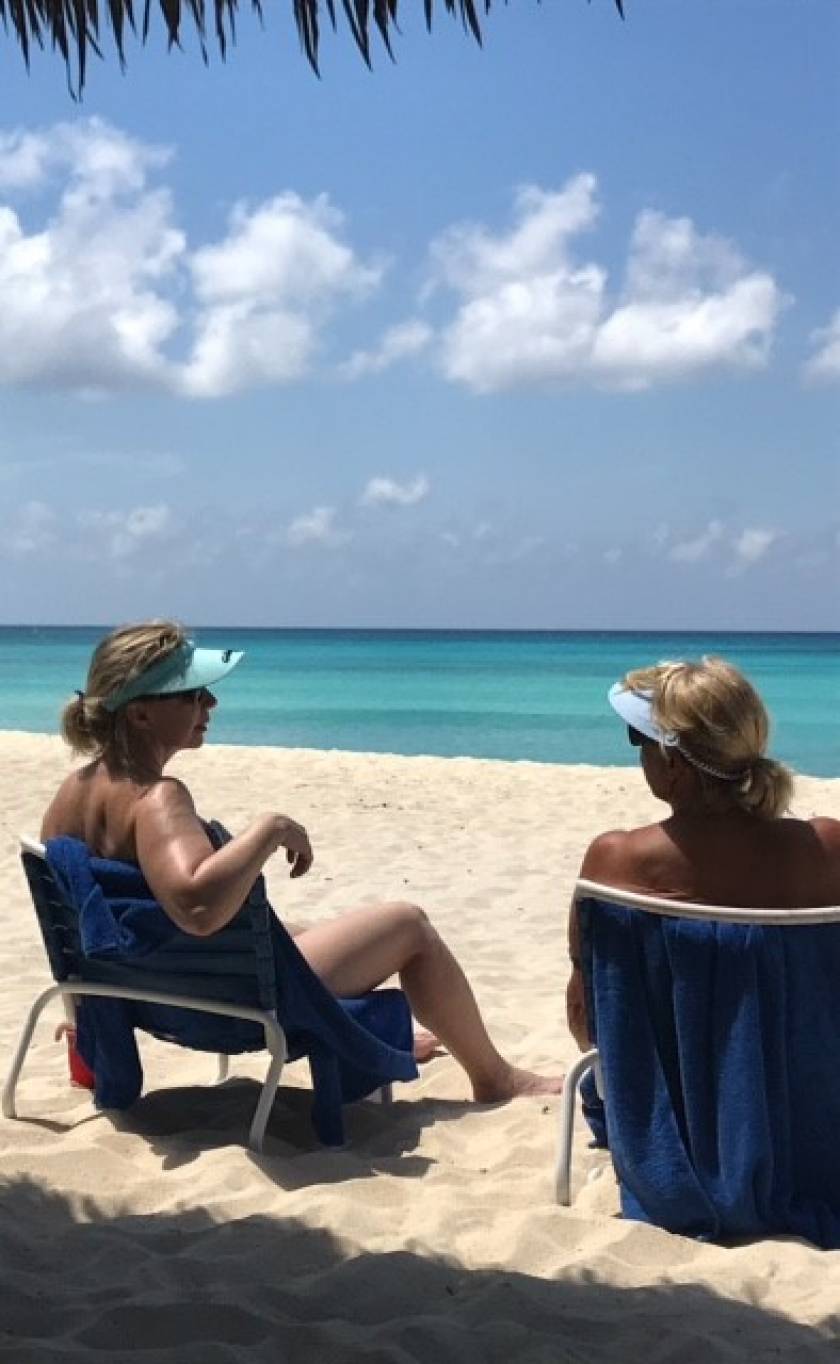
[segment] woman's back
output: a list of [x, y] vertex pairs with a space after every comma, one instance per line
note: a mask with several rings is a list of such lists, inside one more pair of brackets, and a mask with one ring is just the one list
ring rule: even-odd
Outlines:
[[785, 909], [840, 904], [840, 822], [830, 819], [807, 821], [786, 818], [764, 819], [735, 810], [724, 813], [676, 813], [661, 823], [630, 831], [604, 834], [590, 845], [581, 873], [584, 877], [663, 897], [714, 904]]
[[140, 802], [148, 797], [155, 783], [141, 784], [128, 776], [116, 776], [110, 772], [104, 760], [100, 759], [68, 775], [53, 798], [42, 820], [41, 837], [45, 840], [60, 835], [67, 835], [81, 839], [97, 856], [129, 862], [138, 862], [135, 831], [137, 811]]

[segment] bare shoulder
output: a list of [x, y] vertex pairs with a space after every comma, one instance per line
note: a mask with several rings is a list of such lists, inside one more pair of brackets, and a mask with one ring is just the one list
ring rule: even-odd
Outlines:
[[51, 800], [44, 814], [41, 825], [40, 836], [45, 840], [63, 833], [75, 831], [83, 801], [84, 788], [93, 766], [73, 770], [64, 778]]
[[163, 777], [148, 787], [136, 804], [134, 810], [134, 830], [138, 860], [148, 876], [149, 868], [158, 868], [169, 860], [194, 862], [202, 860], [212, 848], [205, 829], [196, 811], [194, 801], [186, 785], [176, 778]]
[[189, 789], [180, 779], [168, 776], [163, 776], [151, 784], [144, 792], [139, 803], [138, 813], [140, 808], [152, 815], [157, 815], [169, 812], [178, 812], [187, 811], [195, 814], [195, 805]]
[[169, 840], [195, 836], [198, 832], [205, 838], [203, 827], [198, 817], [193, 799], [186, 785], [177, 778], [164, 776], [150, 785], [136, 802], [133, 812], [133, 826], [139, 855], [142, 849], [148, 850]]
[[636, 868], [640, 859], [647, 851], [657, 835], [658, 826], [647, 826], [634, 830], [611, 830], [598, 835], [590, 844], [585, 853], [580, 874], [584, 878], [614, 885], [623, 883]]
[[808, 823], [816, 836], [827, 852], [840, 856], [840, 820], [823, 816], [811, 819]]
[[607, 885], [649, 894], [669, 894], [679, 882], [674, 865], [674, 849], [661, 824], [656, 823], [627, 831], [613, 830], [600, 835], [589, 845], [580, 872], [581, 877]]

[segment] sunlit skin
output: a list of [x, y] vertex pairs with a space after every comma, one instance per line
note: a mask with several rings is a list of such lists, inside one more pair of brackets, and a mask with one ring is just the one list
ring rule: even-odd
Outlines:
[[[840, 904], [840, 821], [826, 817], [807, 820], [788, 818], [766, 819], [735, 808], [711, 809], [698, 773], [675, 748], [662, 749], [656, 741], [645, 739], [639, 750], [642, 770], [652, 794], [671, 806], [671, 814], [661, 822], [628, 831], [611, 831], [598, 836], [586, 850], [579, 876], [607, 885], [664, 898], [720, 905], [787, 909]], [[569, 921], [569, 949], [573, 967], [567, 988], [568, 1027], [582, 1051], [591, 1046], [586, 1020], [577, 915], [573, 905]]]
[[[64, 833], [82, 839], [97, 855], [137, 863], [156, 898], [176, 924], [186, 932], [202, 937], [216, 932], [235, 916], [268, 858], [283, 848], [293, 877], [307, 874], [314, 854], [305, 828], [279, 812], [265, 814], [222, 848], [214, 851], [186, 785], [163, 772], [175, 752], [202, 747], [217, 699], [208, 689], [192, 693], [138, 698], [125, 706], [131, 739], [129, 768], [121, 768], [105, 755], [68, 775], [46, 812], [41, 832], [44, 839]], [[522, 1095], [556, 1093], [562, 1089], [562, 1077], [546, 1077], [510, 1065], [492, 1044], [465, 975], [419, 905], [391, 902], [352, 910], [335, 920], [292, 931], [303, 955], [333, 994], [346, 997], [360, 996], [397, 974], [416, 1018], [425, 1028], [415, 1036], [416, 1057], [423, 1062], [445, 1047], [465, 1069], [477, 1102], [498, 1102]]]

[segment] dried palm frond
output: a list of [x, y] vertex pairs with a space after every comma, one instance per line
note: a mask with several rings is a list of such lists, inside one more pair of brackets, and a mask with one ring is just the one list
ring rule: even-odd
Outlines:
[[[33, 44], [43, 48], [46, 40], [59, 50], [65, 61], [72, 92], [80, 92], [84, 86], [88, 47], [101, 56], [99, 0], [0, 0], [0, 21], [16, 37], [28, 66]], [[239, 0], [158, 0], [170, 46], [179, 45], [182, 14], [187, 10], [197, 32], [203, 56], [207, 58], [206, 35], [208, 12], [212, 9], [216, 38], [222, 57], [235, 35], [235, 22]], [[341, 7], [354, 40], [365, 62], [370, 65], [369, 35], [372, 20], [391, 56], [391, 31], [397, 28], [398, 0], [341, 0]], [[323, 8], [335, 29], [337, 0], [292, 0], [292, 9], [302, 47], [313, 69], [318, 73], [319, 15]], [[126, 27], [137, 32], [133, 0], [107, 0], [108, 17], [120, 64], [125, 65], [124, 39]], [[478, 14], [482, 2], [485, 14], [491, 9], [491, 0], [441, 0], [447, 12], [458, 17], [480, 44], [481, 36]], [[145, 42], [149, 29], [152, 0], [143, 0], [142, 37]], [[431, 29], [434, 0], [422, 0], [427, 26]], [[261, 0], [251, 0], [252, 8], [261, 19]], [[619, 13], [623, 18], [623, 0], [613, 0]]]

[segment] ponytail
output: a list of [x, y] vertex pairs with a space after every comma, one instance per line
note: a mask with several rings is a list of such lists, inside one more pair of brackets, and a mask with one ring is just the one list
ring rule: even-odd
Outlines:
[[115, 735], [115, 717], [107, 711], [100, 700], [77, 692], [75, 697], [64, 707], [61, 718], [61, 735], [76, 755], [97, 756], [112, 745]]
[[745, 811], [760, 817], [770, 819], [783, 815], [789, 808], [793, 795], [793, 775], [787, 767], [773, 759], [761, 756], [752, 760], [749, 770], [740, 784], [736, 802]]

